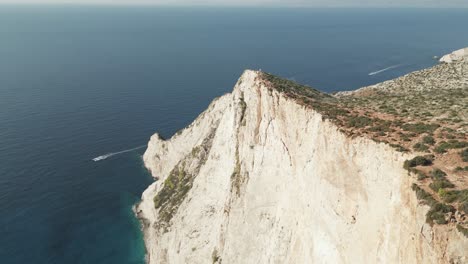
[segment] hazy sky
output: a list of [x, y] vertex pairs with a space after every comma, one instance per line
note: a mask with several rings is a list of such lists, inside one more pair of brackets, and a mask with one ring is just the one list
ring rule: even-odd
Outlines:
[[0, 0], [0, 3], [11, 3], [15, 4], [24, 3], [40, 4], [44, 3], [53, 4], [71, 4], [75, 3], [80, 4], [143, 4], [166, 5], [214, 6], [284, 6], [331, 7], [468, 7], [468, 0]]

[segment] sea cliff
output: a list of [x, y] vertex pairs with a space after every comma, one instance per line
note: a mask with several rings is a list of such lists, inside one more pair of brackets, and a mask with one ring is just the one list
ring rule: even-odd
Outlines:
[[[419, 82], [421, 72], [382, 84], [332, 96], [259, 71], [246, 70], [240, 77], [232, 92], [214, 100], [207, 109], [190, 125], [166, 141], [157, 134], [152, 136], [143, 157], [145, 165], [157, 180], [146, 189], [136, 209], [138, 217], [142, 220], [148, 263], [468, 263], [468, 238], [461, 230], [467, 226], [465, 213], [456, 201], [445, 202], [454, 209], [444, 213], [443, 218], [448, 220], [443, 224], [428, 218], [428, 211], [433, 207], [416, 196], [415, 188], [427, 189], [432, 179], [417, 179], [415, 167], [409, 170], [403, 164], [418, 155], [419, 151], [407, 149], [426, 134], [410, 136], [405, 130], [405, 124], [411, 124], [417, 119], [404, 117], [398, 108], [395, 115], [381, 110], [373, 98], [368, 104], [360, 102], [374, 93], [390, 97], [397, 88], [399, 97], [421, 90]], [[462, 113], [457, 116], [462, 124], [466, 123], [467, 83], [467, 64], [462, 60], [456, 60], [456, 65], [443, 64], [435, 66], [430, 75], [442, 80], [440, 74], [452, 84], [449, 91], [461, 89]], [[441, 122], [432, 132], [435, 136], [444, 126], [457, 131], [458, 142], [466, 142], [466, 125], [448, 122]], [[467, 174], [464, 170], [453, 173], [444, 167], [455, 186], [443, 190], [464, 190]], [[445, 154], [433, 155], [430, 160], [436, 165], [445, 156], [456, 158], [459, 150], [448, 149]], [[372, 131], [376, 123], [383, 125], [390, 122], [386, 131]], [[444, 200], [428, 189], [435, 200]], [[406, 144], [399, 133], [411, 138]], [[451, 216], [457, 213], [459, 217], [453, 221]], [[464, 164], [460, 157], [456, 165]]]

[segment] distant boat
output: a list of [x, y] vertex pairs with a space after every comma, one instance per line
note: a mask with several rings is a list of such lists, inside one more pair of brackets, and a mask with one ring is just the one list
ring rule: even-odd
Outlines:
[[96, 162], [97, 161], [103, 160], [109, 158], [109, 157], [124, 153], [133, 151], [147, 146], [145, 145], [141, 145], [143, 146], [140, 146], [133, 148], [121, 151], [110, 153], [93, 158], [92, 160]]
[[100, 156], [92, 159], [93, 161], [97, 161], [105, 159], [109, 156], [106, 155], [102, 155], [104, 156]]

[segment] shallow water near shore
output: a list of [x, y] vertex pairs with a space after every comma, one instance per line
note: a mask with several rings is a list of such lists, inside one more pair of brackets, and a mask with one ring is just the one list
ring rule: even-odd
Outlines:
[[140, 160], [145, 148], [134, 149], [147, 143], [151, 135], [158, 130], [166, 138], [189, 124], [214, 98], [230, 91], [244, 68], [261, 69], [329, 92], [354, 89], [393, 78], [438, 63], [432, 58], [468, 45], [468, 10], [358, 9], [247, 9], [185, 8], [37, 6], [0, 6], [0, 154], [0, 263], [144, 263], [144, 245], [139, 223], [131, 209], [144, 190], [153, 181]]

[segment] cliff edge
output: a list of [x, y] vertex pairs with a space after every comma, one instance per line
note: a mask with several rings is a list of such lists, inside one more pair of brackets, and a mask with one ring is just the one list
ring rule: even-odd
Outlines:
[[[468, 230], [464, 200], [468, 177], [463, 153], [466, 149], [467, 73], [468, 65], [462, 60], [440, 65], [381, 84], [333, 96], [263, 72], [248, 70], [242, 74], [231, 93], [218, 98], [190, 125], [166, 141], [157, 134], [152, 136], [143, 157], [145, 165], [157, 180], [146, 189], [136, 210], [144, 226], [144, 236], [148, 263], [468, 263]], [[423, 111], [411, 111], [417, 96], [421, 96]], [[437, 181], [450, 182], [450, 186], [429, 187]], [[426, 163], [412, 162], [418, 157], [423, 157]], [[446, 175], [431, 175], [436, 168]], [[428, 148], [413, 149], [418, 142]], [[442, 144], [444, 152], [437, 153], [435, 149]], [[444, 199], [449, 193], [451, 201]], [[444, 98], [452, 102], [439, 101]]]
[[444, 56], [440, 59], [440, 62], [449, 63], [456, 61], [466, 60], [468, 57], [468, 48], [464, 48], [464, 49], [457, 50], [451, 53]]

